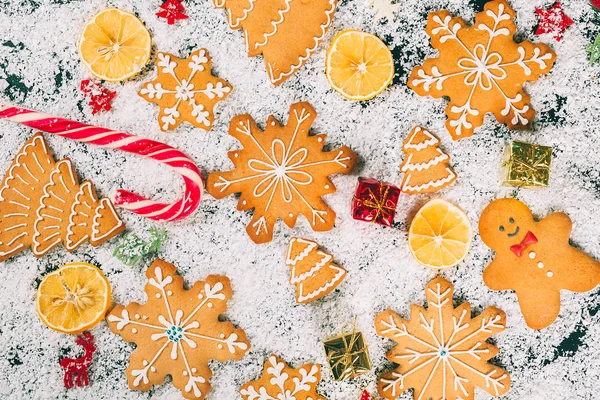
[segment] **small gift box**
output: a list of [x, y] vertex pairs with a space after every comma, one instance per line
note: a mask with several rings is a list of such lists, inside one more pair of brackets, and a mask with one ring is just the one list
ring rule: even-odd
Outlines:
[[505, 154], [504, 169], [505, 184], [515, 186], [546, 187], [549, 181], [552, 156], [552, 147], [544, 146], [518, 141], [514, 141], [507, 149]]
[[352, 213], [354, 219], [362, 221], [371, 222], [386, 226], [392, 226], [400, 193], [400, 189], [396, 186], [369, 178], [359, 178], [359, 183], [353, 200]]
[[363, 374], [371, 370], [371, 364], [367, 346], [361, 332], [357, 332], [355, 323], [347, 323], [342, 327], [341, 334], [324, 342], [324, 347], [328, 364], [330, 366], [333, 378], [337, 381], [343, 381]]

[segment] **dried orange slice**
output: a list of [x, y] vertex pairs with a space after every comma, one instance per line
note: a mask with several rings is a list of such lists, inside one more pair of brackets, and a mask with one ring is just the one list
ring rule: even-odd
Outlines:
[[86, 23], [82, 32], [79, 42], [79, 52], [83, 62], [93, 75], [103, 80], [112, 81], [122, 81], [140, 72], [149, 60], [151, 52], [151, 37], [145, 26], [134, 14], [114, 8], [108, 8], [99, 12]]
[[456, 206], [442, 199], [435, 199], [424, 205], [418, 212], [411, 224], [408, 237], [409, 247], [412, 254], [419, 263], [427, 267], [438, 269], [451, 268], [460, 263], [467, 255], [470, 250], [473, 232], [471, 224], [466, 214]]
[[36, 301], [36, 310], [42, 322], [52, 329], [62, 333], [73, 334], [80, 333], [98, 324], [105, 316], [111, 302], [111, 290], [108, 280], [98, 268], [90, 264], [80, 262], [67, 264], [46, 276], [42, 281], [38, 289]]
[[378, 38], [371, 34], [355, 30], [344, 30], [336, 36], [333, 40], [326, 57], [326, 75], [330, 86], [347, 99], [352, 100], [368, 100], [381, 93], [392, 81], [394, 74], [394, 64], [392, 55], [388, 47]]

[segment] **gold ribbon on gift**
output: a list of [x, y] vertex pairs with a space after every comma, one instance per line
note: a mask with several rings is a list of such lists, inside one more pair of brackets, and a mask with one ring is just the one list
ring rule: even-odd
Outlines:
[[542, 146], [518, 141], [514, 141], [510, 148], [510, 155], [504, 165], [508, 169], [507, 174], [507, 182], [512, 184], [536, 186], [547, 186], [548, 184], [552, 153], [552, 148], [547, 146]]
[[378, 182], [380, 188], [386, 188], [380, 199], [376, 197], [371, 188], [367, 188], [370, 196], [373, 200], [366, 200], [359, 198], [355, 196], [355, 200], [367, 207], [372, 209], [376, 209], [378, 211], [374, 217], [375, 222], [381, 214], [385, 217], [389, 216], [389, 213], [395, 211], [395, 207], [390, 207], [385, 205], [386, 200], [390, 189], [390, 187], [381, 183], [383, 182]]
[[[325, 342], [325, 346], [326, 356], [335, 380], [341, 381], [355, 377], [371, 370], [371, 365], [368, 350], [361, 332], [357, 332], [356, 327], [356, 316], [353, 323], [347, 323], [342, 326], [340, 336], [334, 338]], [[341, 340], [342, 344], [341, 348], [335, 348], [330, 344]], [[358, 342], [358, 349], [355, 348]]]

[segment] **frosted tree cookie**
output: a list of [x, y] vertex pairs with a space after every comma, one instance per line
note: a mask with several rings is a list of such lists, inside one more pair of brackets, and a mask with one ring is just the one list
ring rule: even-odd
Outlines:
[[73, 165], [68, 158], [55, 162], [42, 135], [38, 133], [28, 140], [18, 153], [0, 185], [0, 263], [30, 247], [37, 258], [41, 257], [62, 243], [68, 251], [73, 251], [88, 240], [93, 246], [97, 246], [117, 235], [125, 229], [125, 225], [109, 199], [98, 199], [93, 184], [89, 181], [85, 181], [80, 185]]
[[234, 30], [243, 29], [248, 55], [254, 57], [263, 54], [269, 78], [274, 85], [280, 85], [302, 67], [316, 50], [326, 34], [331, 24], [338, 0], [312, 0], [308, 1], [276, 0], [213, 0], [216, 7], [227, 9], [229, 25]]
[[487, 3], [483, 12], [476, 15], [474, 26], [468, 26], [462, 18], [453, 16], [446, 10], [430, 13], [426, 30], [431, 39], [432, 46], [441, 52], [439, 57], [426, 59], [423, 65], [414, 68], [407, 84], [421, 96], [430, 95], [436, 98], [449, 97], [450, 102], [446, 109], [447, 118], [446, 127], [455, 140], [471, 136], [476, 128], [482, 125], [486, 113], [493, 113], [499, 122], [507, 124], [510, 129], [523, 128], [529, 125], [533, 119], [535, 112], [530, 104], [530, 98], [522, 88], [527, 81], [534, 81], [550, 71], [557, 55], [545, 44], [534, 44], [529, 41], [515, 43], [513, 37], [517, 27], [513, 21], [516, 14], [505, 0], [495, 0]]
[[316, 392], [316, 387], [321, 378], [320, 366], [315, 364], [307, 364], [297, 369], [291, 368], [280, 358], [272, 354], [265, 364], [263, 375], [260, 379], [249, 382], [243, 386], [240, 390], [243, 400], [280, 399], [311, 400], [327, 400]]
[[178, 388], [186, 399], [204, 400], [211, 388], [209, 381], [212, 373], [208, 365], [209, 360], [224, 362], [231, 359], [238, 360], [249, 350], [250, 345], [243, 330], [234, 327], [232, 323], [219, 321], [219, 316], [226, 311], [226, 302], [233, 295], [228, 277], [211, 275], [204, 281], [196, 281], [189, 291], [184, 289], [183, 278], [177, 275], [175, 266], [157, 259], [145, 272], [149, 283], [144, 287], [148, 300], [144, 305], [134, 302], [125, 307], [120, 305], [114, 308], [107, 317], [108, 325], [113, 332], [121, 336], [125, 341], [136, 343], [137, 349], [130, 355], [130, 364], [126, 372], [130, 389], [149, 391], [154, 384], [161, 384], [167, 375], [171, 375], [174, 386]]
[[296, 103], [290, 107], [290, 118], [287, 125], [283, 125], [272, 116], [268, 118], [266, 127], [264, 131], [257, 126], [250, 115], [237, 116], [231, 122], [229, 134], [239, 140], [244, 148], [230, 152], [229, 156], [235, 166], [234, 170], [226, 172], [214, 172], [209, 175], [206, 187], [208, 193], [218, 199], [234, 193], [241, 193], [237, 210], [247, 210], [254, 209], [254, 215], [246, 230], [251, 239], [258, 244], [272, 240], [274, 224], [279, 217], [290, 227], [294, 226], [299, 214], [304, 214], [314, 231], [325, 231], [333, 229], [336, 213], [324, 203], [321, 196], [335, 192], [335, 188], [328, 176], [337, 173], [350, 174], [356, 162], [356, 155], [346, 146], [327, 152], [323, 151], [326, 135], [322, 134], [309, 136], [309, 130], [317, 115], [314, 109], [307, 103]]
[[333, 263], [333, 256], [320, 250], [317, 243], [306, 239], [296, 238], [291, 238], [286, 259], [286, 264], [291, 268], [290, 277], [290, 283], [295, 285], [297, 293], [296, 298], [297, 303], [302, 304], [320, 299], [332, 291], [342, 282], [346, 275], [345, 269]]
[[378, 389], [381, 396], [389, 400], [396, 400], [401, 393], [413, 387], [415, 399], [458, 399], [471, 400], [475, 399], [475, 387], [479, 387], [491, 395], [497, 397], [505, 394], [510, 390], [511, 379], [506, 371], [487, 362], [499, 352], [498, 348], [488, 343], [487, 339], [506, 329], [506, 316], [504, 312], [494, 307], [488, 307], [479, 316], [472, 318], [470, 303], [463, 303], [455, 308], [453, 304], [454, 286], [444, 278], [436, 278], [427, 285], [425, 291], [428, 308], [412, 304], [410, 320], [403, 319], [390, 309], [376, 316], [375, 324], [378, 335], [389, 338], [398, 344], [385, 355], [389, 360], [400, 365], [393, 371], [385, 374], [379, 379]]
[[542, 329], [553, 323], [560, 313], [560, 290], [586, 292], [595, 288], [600, 282], [600, 263], [569, 244], [572, 222], [566, 214], [559, 212], [551, 214], [539, 221], [535, 221], [529, 208], [523, 203], [511, 197], [492, 201], [484, 210], [479, 221], [479, 231], [483, 242], [495, 252], [495, 257], [484, 271], [483, 278], [486, 285], [493, 290], [512, 290], [516, 292], [523, 315], [528, 326], [534, 329]]
[[209, 131], [214, 121], [214, 108], [217, 103], [228, 96], [233, 87], [224, 80], [217, 78], [211, 74], [211, 59], [206, 49], [199, 49], [192, 52], [187, 59], [181, 59], [167, 53], [157, 53], [157, 77], [143, 86], [139, 93], [146, 101], [156, 103], [160, 108], [158, 119], [161, 131], [173, 130], [183, 121], [189, 122], [195, 126]]
[[400, 168], [404, 175], [401, 186], [401, 190], [405, 193], [412, 194], [417, 194], [433, 192], [442, 189], [451, 184], [457, 179], [457, 175], [449, 165], [450, 157], [439, 148], [440, 140], [430, 132], [422, 127], [416, 126], [410, 132], [403, 145], [403, 151], [407, 154]]

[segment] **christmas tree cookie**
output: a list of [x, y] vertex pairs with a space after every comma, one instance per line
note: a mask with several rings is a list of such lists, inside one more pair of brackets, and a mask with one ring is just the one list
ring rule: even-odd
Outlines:
[[332, 291], [342, 282], [345, 277], [346, 273], [345, 269], [333, 263], [333, 259], [332, 255], [319, 250], [317, 243], [306, 239], [292, 238], [289, 244], [286, 263], [291, 268], [290, 279], [290, 283], [296, 286], [297, 293], [296, 298], [297, 303], [302, 304], [320, 299]]
[[79, 184], [73, 165], [68, 158], [55, 162], [42, 135], [37, 133], [20, 150], [4, 178], [0, 187], [0, 263], [31, 246], [34, 255], [40, 258], [62, 242], [68, 251], [72, 251], [87, 241], [97, 246], [122, 232], [126, 227], [107, 198], [98, 199], [93, 184], [89, 181]]
[[244, 29], [248, 56], [253, 57], [263, 54], [270, 80], [275, 85], [279, 85], [299, 70], [315, 51], [326, 34], [331, 24], [338, 0], [312, 0], [308, 1], [276, 0], [214, 0], [215, 7], [226, 8], [231, 29]]
[[404, 193], [415, 194], [433, 192], [441, 189], [451, 184], [457, 179], [457, 175], [449, 165], [449, 156], [439, 149], [440, 140], [430, 132], [422, 127], [416, 126], [412, 130], [405, 141], [403, 147], [406, 156], [401, 166], [401, 170], [404, 174], [401, 189]]
[[498, 122], [507, 124], [510, 129], [523, 128], [530, 124], [536, 114], [530, 104], [530, 99], [523, 89], [525, 82], [537, 80], [540, 76], [549, 72], [557, 56], [548, 46], [527, 41], [516, 43], [513, 38], [517, 27], [513, 21], [516, 14], [506, 0], [494, 0], [485, 4], [484, 11], [476, 15], [475, 23], [469, 27], [461, 17], [453, 17], [445, 10], [429, 14], [427, 28], [432, 46], [441, 52], [439, 57], [426, 59], [423, 65], [414, 68], [407, 84], [421, 96], [431, 95], [436, 98], [449, 97], [450, 102], [445, 111], [448, 117], [446, 127], [455, 140], [472, 136], [475, 129], [483, 124], [484, 116], [493, 112]]
[[148, 300], [143, 304], [133, 302], [126, 306], [119, 305], [112, 310], [107, 317], [109, 328], [128, 342], [133, 342], [138, 346], [130, 357], [130, 364], [126, 372], [130, 389], [149, 391], [153, 385], [162, 383], [167, 375], [171, 375], [173, 385], [180, 390], [183, 398], [195, 400], [204, 400], [211, 389], [209, 382], [212, 372], [208, 365], [210, 360], [226, 361], [240, 359], [250, 348], [245, 332], [229, 322], [222, 322], [219, 317], [227, 308], [226, 304], [233, 294], [228, 277], [211, 275], [204, 281], [196, 281], [189, 290], [184, 289], [183, 278], [177, 275], [175, 266], [157, 259], [148, 269], [146, 273], [148, 280], [145, 290]]
[[227, 172], [214, 172], [209, 175], [206, 187], [208, 193], [218, 199], [234, 193], [241, 193], [237, 210], [247, 210], [254, 209], [254, 215], [246, 230], [251, 239], [258, 244], [272, 240], [274, 224], [280, 218], [290, 227], [294, 226], [299, 214], [305, 215], [314, 231], [325, 231], [333, 229], [336, 213], [324, 203], [321, 196], [335, 192], [335, 187], [328, 177], [335, 173], [350, 174], [356, 162], [356, 155], [346, 145], [332, 151], [323, 151], [326, 136], [322, 134], [310, 136], [309, 130], [317, 115], [314, 109], [307, 103], [292, 104], [290, 111], [290, 118], [287, 125], [283, 125], [272, 116], [268, 118], [266, 127], [264, 131], [259, 128], [250, 115], [242, 115], [233, 119], [230, 126], [229, 134], [239, 140], [245, 148], [230, 152], [229, 156], [236, 168]]

